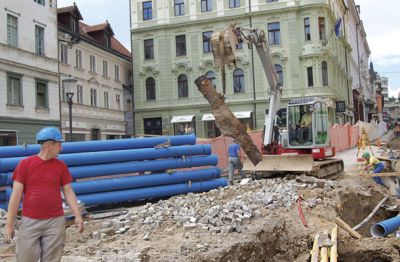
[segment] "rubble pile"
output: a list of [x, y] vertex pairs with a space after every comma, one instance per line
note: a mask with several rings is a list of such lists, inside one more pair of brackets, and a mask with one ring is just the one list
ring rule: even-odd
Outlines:
[[[311, 184], [301, 183], [284, 178], [277, 178], [265, 180], [245, 180], [241, 185], [237, 184], [228, 188], [222, 188], [213, 190], [207, 193], [197, 194], [192, 193], [187, 195], [174, 197], [167, 200], [161, 200], [155, 204], [148, 203], [144, 206], [131, 208], [127, 214], [114, 219], [105, 220], [100, 223], [100, 229], [95, 231], [91, 235], [93, 239], [105, 239], [110, 236], [116, 234], [126, 234], [135, 235], [139, 233], [143, 235], [143, 240], [150, 240], [150, 235], [153, 230], [164, 229], [167, 234], [172, 234], [174, 230], [181, 228], [188, 231], [194, 228], [209, 231], [213, 234], [235, 232], [239, 233], [243, 231], [253, 218], [259, 218], [264, 210], [271, 210], [283, 207], [289, 207], [298, 199], [297, 188], [314, 188], [318, 186], [316, 183]], [[307, 199], [306, 206], [313, 207], [320, 202], [320, 199]], [[223, 200], [227, 194], [233, 197], [227, 201]]]

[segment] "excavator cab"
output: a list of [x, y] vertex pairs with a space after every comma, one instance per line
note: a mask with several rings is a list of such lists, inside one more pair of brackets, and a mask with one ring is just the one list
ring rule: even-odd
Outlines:
[[283, 143], [286, 148], [300, 149], [301, 148], [313, 148], [329, 146], [329, 135], [328, 114], [326, 102], [318, 98], [301, 98], [299, 99], [294, 99], [288, 103], [287, 116], [287, 140]]

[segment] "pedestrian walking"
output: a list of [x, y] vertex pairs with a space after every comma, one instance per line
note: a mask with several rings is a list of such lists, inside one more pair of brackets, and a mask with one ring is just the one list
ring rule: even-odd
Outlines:
[[76, 197], [71, 186], [72, 178], [67, 166], [63, 161], [56, 159], [62, 148], [61, 143], [63, 139], [59, 130], [54, 127], [47, 127], [42, 129], [37, 133], [36, 138], [41, 147], [40, 151], [38, 155], [30, 156], [20, 161], [13, 173], [13, 190], [9, 202], [7, 219], [5, 229], [5, 239], [7, 243], [14, 237], [14, 221], [23, 195], [22, 216], [22, 223], [18, 231], [16, 249], [16, 260], [22, 262], [37, 262], [39, 259], [44, 262], [55, 261], [60, 261], [65, 241], [66, 232], [65, 219], [62, 204], [61, 189], [75, 217], [75, 224], [79, 227], [79, 232], [83, 232], [84, 228], [83, 221], [79, 208]]
[[243, 167], [242, 161], [240, 157], [240, 145], [238, 145], [235, 141], [234, 143], [230, 144], [228, 148], [228, 162], [229, 178], [229, 182], [232, 186], [233, 180], [234, 172], [237, 168], [242, 179], [243, 177], [244, 179], [244, 174], [242, 169]]

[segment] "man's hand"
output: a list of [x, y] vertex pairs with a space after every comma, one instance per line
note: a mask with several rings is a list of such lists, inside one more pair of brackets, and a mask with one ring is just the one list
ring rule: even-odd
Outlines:
[[75, 217], [75, 223], [78, 227], [79, 231], [79, 233], [82, 233], [84, 230], [84, 225], [82, 217]]
[[14, 233], [15, 233], [13, 225], [6, 225], [5, 228], [5, 232], [4, 239], [5, 243], [10, 243], [11, 239], [14, 237]]

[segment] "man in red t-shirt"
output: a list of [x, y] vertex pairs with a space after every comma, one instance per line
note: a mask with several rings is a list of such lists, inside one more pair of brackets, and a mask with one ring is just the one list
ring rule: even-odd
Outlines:
[[9, 203], [7, 220], [5, 230], [5, 239], [8, 243], [14, 234], [14, 229], [13, 224], [22, 198], [23, 196], [22, 217], [22, 223], [18, 231], [16, 252], [17, 261], [51, 261], [60, 261], [65, 240], [65, 222], [60, 189], [62, 189], [66, 200], [75, 216], [75, 224], [77, 224], [81, 233], [84, 230], [83, 221], [77, 202], [76, 197], [71, 186], [72, 178], [65, 163], [56, 158], [62, 149], [61, 144], [63, 140], [62, 136], [58, 129], [54, 127], [46, 127], [39, 131], [37, 135], [37, 140], [41, 145], [41, 149], [38, 155], [31, 156], [21, 160], [13, 173], [13, 189]]

